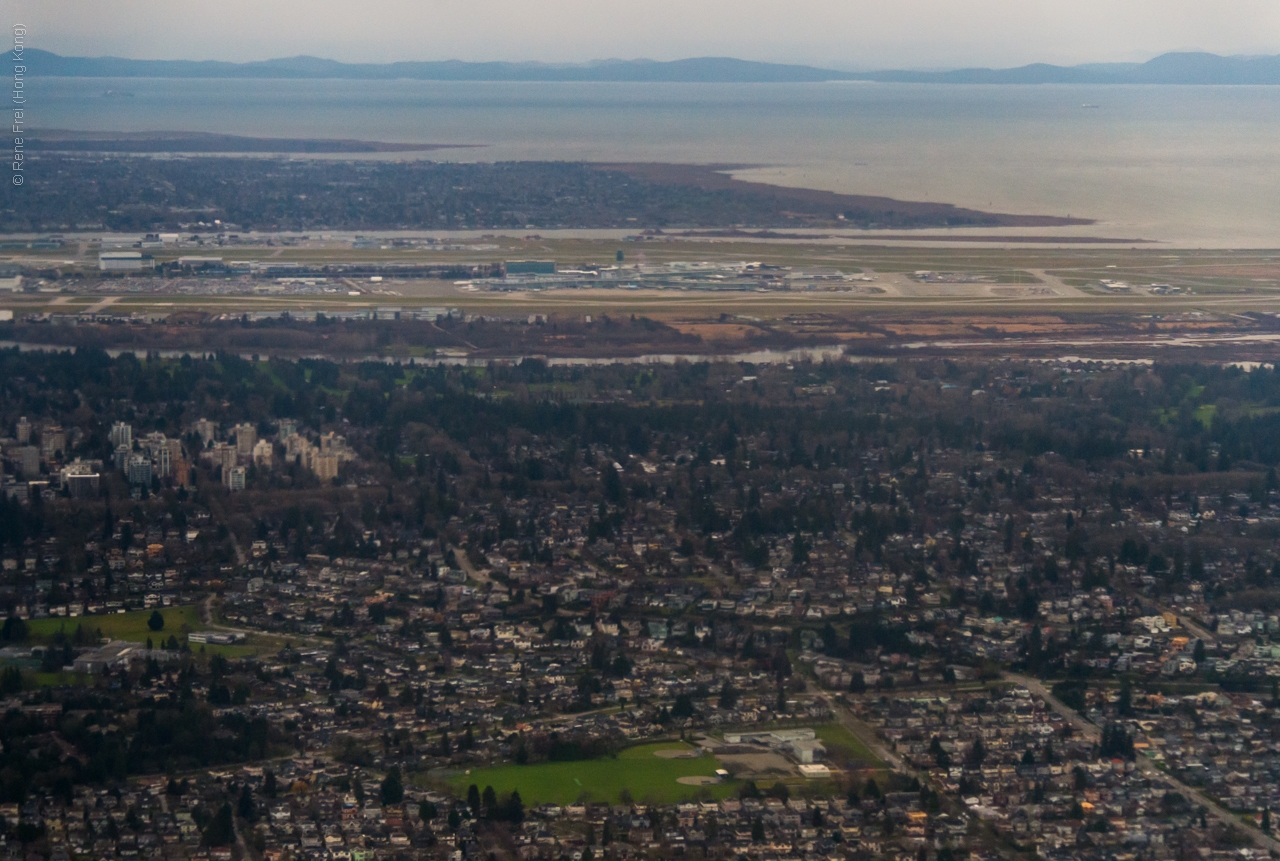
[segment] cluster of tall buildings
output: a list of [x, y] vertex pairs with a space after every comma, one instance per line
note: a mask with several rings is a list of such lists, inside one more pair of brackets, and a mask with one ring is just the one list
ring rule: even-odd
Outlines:
[[253, 462], [254, 453], [259, 447], [259, 442], [265, 443], [269, 454], [271, 447], [268, 441], [258, 439], [256, 427], [248, 422], [233, 426], [229, 440], [218, 440], [219, 429], [215, 423], [202, 418], [195, 425], [195, 430], [205, 446], [202, 456], [211, 468], [220, 472], [223, 484], [231, 491], [245, 490], [248, 463]]
[[[48, 483], [45, 471], [56, 476], [68, 450], [68, 432], [57, 423], [48, 423], [38, 427], [25, 417], [21, 417], [14, 427], [14, 436], [0, 439], [0, 445], [5, 465], [4, 492], [8, 495], [26, 498], [31, 484], [43, 489]], [[15, 482], [14, 478], [20, 478], [22, 482]]]
[[337, 477], [340, 465], [355, 458], [355, 454], [341, 435], [331, 432], [320, 435], [318, 445], [296, 433], [284, 439], [286, 459], [299, 463], [312, 472], [321, 480], [331, 480]]
[[182, 441], [155, 430], [138, 437], [132, 424], [120, 420], [109, 427], [110, 459], [68, 459], [67, 452], [84, 438], [79, 427], [68, 431], [56, 424], [35, 425], [24, 416], [15, 424], [13, 437], [0, 437], [0, 449], [4, 460], [3, 494], [28, 500], [31, 493], [66, 491], [73, 498], [97, 498], [104, 469], [120, 471], [137, 496], [156, 481], [181, 487], [192, 484], [192, 464], [187, 458], [194, 448], [230, 491], [244, 490], [250, 467], [267, 471], [283, 463], [300, 465], [324, 482], [338, 478], [341, 465], [357, 457], [343, 436], [331, 432], [310, 438], [300, 433], [296, 420], [281, 419], [274, 438], [260, 437], [257, 425], [245, 422], [230, 427], [224, 435], [217, 423], [203, 418], [191, 425], [185, 449]]
[[5, 454], [17, 473], [28, 479], [39, 478], [41, 464], [53, 464], [59, 462], [67, 449], [67, 433], [59, 424], [48, 424], [38, 429], [24, 416], [16, 424], [14, 438], [5, 444]]
[[[232, 426], [225, 439], [219, 439], [219, 429], [215, 423], [201, 418], [192, 428], [206, 446], [202, 455], [212, 468], [220, 469], [224, 485], [233, 491], [243, 490], [249, 465], [259, 469], [272, 469], [277, 463], [277, 446], [269, 439], [259, 437], [257, 427], [247, 422]], [[287, 463], [298, 463], [322, 480], [332, 480], [338, 476], [340, 464], [355, 459], [355, 454], [344, 437], [331, 432], [321, 435], [316, 443], [299, 433], [297, 422], [291, 419], [281, 419], [278, 424], [276, 438], [283, 451], [283, 460]]]
[[154, 479], [170, 480], [181, 487], [190, 484], [190, 466], [184, 457], [181, 440], [168, 438], [161, 432], [150, 432], [140, 439], [134, 439], [132, 424], [117, 422], [110, 427], [109, 438], [112, 445], [114, 467], [125, 474], [130, 485], [137, 487], [149, 486]]

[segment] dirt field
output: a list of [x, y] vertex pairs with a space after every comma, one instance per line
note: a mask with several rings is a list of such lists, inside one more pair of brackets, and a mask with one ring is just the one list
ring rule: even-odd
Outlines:
[[671, 322], [671, 326], [681, 333], [695, 335], [705, 341], [722, 341], [741, 340], [764, 334], [762, 330], [753, 326], [738, 324]]
[[792, 775], [796, 773], [794, 765], [780, 754], [769, 752], [746, 754], [725, 754], [717, 757], [726, 769], [741, 778]]

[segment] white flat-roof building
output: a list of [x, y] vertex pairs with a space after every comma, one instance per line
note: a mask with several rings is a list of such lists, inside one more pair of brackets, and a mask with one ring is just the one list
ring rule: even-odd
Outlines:
[[198, 256], [180, 256], [177, 261], [178, 266], [182, 268], [202, 269], [207, 268], [222, 268], [224, 260], [220, 257]]
[[105, 272], [133, 272], [152, 269], [154, 265], [154, 258], [150, 255], [145, 255], [140, 252], [132, 251], [104, 251], [99, 253], [99, 270]]
[[195, 644], [229, 645], [245, 641], [245, 634], [238, 632], [227, 632], [201, 631], [188, 634], [188, 642]]
[[99, 674], [105, 669], [113, 669], [128, 665], [139, 652], [145, 650], [136, 643], [118, 640], [113, 640], [99, 648], [82, 654], [74, 659], [73, 666], [75, 672], [82, 673]]

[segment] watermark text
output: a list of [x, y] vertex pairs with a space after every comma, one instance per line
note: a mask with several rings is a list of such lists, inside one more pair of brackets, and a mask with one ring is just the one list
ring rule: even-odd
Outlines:
[[12, 184], [16, 186], [22, 185], [25, 180], [25, 163], [24, 128], [26, 120], [26, 106], [27, 100], [25, 84], [27, 69], [24, 58], [25, 40], [27, 29], [24, 25], [17, 24], [13, 25], [13, 46], [10, 58], [13, 68], [12, 101], [12, 132], [13, 136]]

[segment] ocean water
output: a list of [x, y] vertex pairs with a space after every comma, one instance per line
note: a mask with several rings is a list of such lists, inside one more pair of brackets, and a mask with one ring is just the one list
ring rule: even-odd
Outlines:
[[481, 82], [87, 79], [29, 78], [30, 127], [106, 131], [197, 131], [273, 137], [304, 137], [479, 145], [391, 157], [462, 161], [535, 160], [654, 161], [750, 165], [734, 175], [761, 181], [851, 193], [937, 201], [996, 211], [1090, 217], [1099, 225], [1055, 232], [1157, 240], [1178, 247], [1280, 248], [1280, 87], [1082, 86], [987, 86], [836, 83], [818, 84], [488, 83]]

